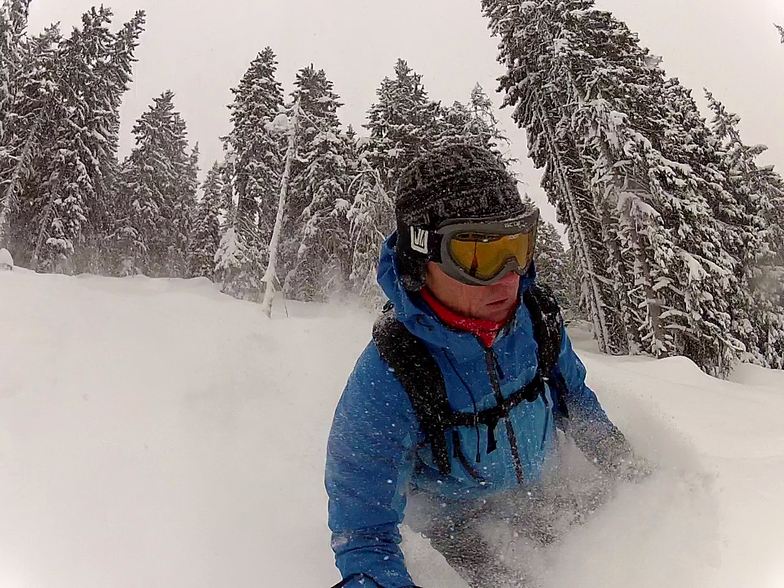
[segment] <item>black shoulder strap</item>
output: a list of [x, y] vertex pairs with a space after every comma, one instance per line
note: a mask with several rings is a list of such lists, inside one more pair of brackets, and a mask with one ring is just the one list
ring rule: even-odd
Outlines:
[[[374, 325], [373, 338], [381, 356], [395, 374], [410, 398], [420, 426], [432, 451], [434, 462], [443, 476], [450, 475], [451, 467], [445, 433], [449, 428], [463, 424], [458, 417], [466, 416], [452, 410], [449, 404], [443, 375], [431, 353], [423, 342], [412, 334], [397, 318], [393, 309], [387, 308]], [[547, 286], [536, 286], [524, 294], [524, 302], [532, 318], [534, 334], [538, 349], [539, 378], [551, 379], [551, 389], [561, 418], [569, 417], [563, 395], [558, 393], [563, 387], [560, 377], [555, 370], [560, 355], [563, 321], [556, 298]], [[499, 420], [505, 416], [511, 408], [523, 400], [531, 401], [537, 397], [526, 388], [509, 398], [509, 402], [473, 416], [470, 425], [480, 421], [492, 431]], [[488, 453], [494, 444], [489, 442]], [[458, 457], [462, 454], [457, 447]]]
[[524, 293], [524, 302], [532, 319], [534, 335], [538, 347], [537, 356], [539, 367], [539, 372], [542, 377], [549, 380], [551, 392], [554, 398], [556, 417], [561, 425], [565, 425], [563, 419], [568, 418], [569, 414], [566, 402], [566, 385], [557, 367], [563, 340], [562, 336], [564, 323], [558, 302], [553, 292], [549, 286], [540, 283]]
[[558, 361], [561, 352], [563, 320], [557, 300], [551, 289], [545, 285], [537, 285], [524, 293], [524, 302], [531, 316], [534, 330], [534, 337], [538, 345], [537, 357], [539, 364], [539, 371], [543, 377], [550, 377]]
[[397, 318], [394, 311], [388, 310], [376, 322], [373, 329], [373, 338], [382, 358], [390, 367], [406, 391], [411, 401], [420, 426], [432, 450], [434, 462], [442, 475], [449, 475], [451, 469], [445, 434], [447, 427], [447, 420], [452, 411], [449, 404], [443, 375], [431, 353], [423, 342], [412, 334]]

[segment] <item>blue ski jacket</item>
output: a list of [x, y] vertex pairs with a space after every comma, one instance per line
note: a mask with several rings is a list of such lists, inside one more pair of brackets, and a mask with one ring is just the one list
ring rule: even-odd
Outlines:
[[[437, 495], [443, 502], [468, 500], [520, 488], [520, 467], [526, 484], [539, 481], [545, 462], [557, 458], [552, 393], [548, 387], [545, 398], [519, 404], [509, 414], [517, 447], [512, 449], [506, 426], [496, 426], [497, 450], [486, 454], [488, 432], [486, 426], [459, 428], [460, 441], [473, 468], [482, 475], [480, 482], [454, 457], [449, 477], [443, 478], [435, 465], [406, 392], [372, 341], [358, 360], [337, 407], [328, 443], [325, 481], [329, 499], [329, 521], [336, 564], [344, 578], [350, 578], [347, 588], [371, 587], [359, 577], [371, 578], [381, 588], [399, 588], [413, 586], [401, 553], [399, 526], [403, 520], [407, 493], [413, 489]], [[444, 376], [448, 398], [453, 411], [476, 412], [496, 405], [486, 353], [492, 353], [504, 398], [521, 389], [534, 378], [537, 370], [537, 350], [531, 318], [524, 304], [520, 303], [508, 326], [500, 333], [491, 350], [486, 350], [474, 335], [448, 328], [418, 295], [406, 291], [400, 283], [393, 251], [394, 235], [383, 246], [377, 280], [395, 308], [397, 318], [430, 349]], [[576, 418], [591, 426], [579, 428], [597, 439], [614, 429], [592, 391], [584, 384], [585, 370], [565, 333], [558, 365], [566, 383], [571, 421]], [[532, 286], [536, 278], [533, 270], [521, 279], [521, 294]], [[447, 436], [449, 455], [453, 455], [451, 434]]]

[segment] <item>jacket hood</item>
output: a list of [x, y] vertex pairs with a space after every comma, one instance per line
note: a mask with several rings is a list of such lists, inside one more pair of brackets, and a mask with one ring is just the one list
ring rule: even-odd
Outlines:
[[[417, 337], [432, 346], [449, 350], [458, 360], [462, 361], [483, 352], [482, 346], [473, 334], [456, 330], [444, 324], [417, 293], [407, 291], [401, 283], [395, 250], [398, 233], [394, 233], [383, 243], [377, 276], [378, 282], [385, 294], [394, 307], [397, 318]], [[536, 271], [533, 265], [521, 279], [518, 305], [515, 315], [507, 326], [499, 335], [499, 339], [517, 328], [523, 320], [530, 321], [527, 310], [521, 302], [523, 293], [535, 285]]]

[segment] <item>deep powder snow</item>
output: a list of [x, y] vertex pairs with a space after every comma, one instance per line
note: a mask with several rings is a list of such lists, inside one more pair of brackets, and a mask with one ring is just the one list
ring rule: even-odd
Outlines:
[[[373, 316], [345, 306], [288, 304], [289, 319], [279, 307], [270, 322], [256, 305], [224, 297], [207, 281], [40, 276], [20, 269], [0, 273], [0, 514], [0, 585], [9, 588], [171, 588], [287, 586], [330, 586], [338, 580], [329, 545], [323, 477], [324, 449], [334, 407], [356, 358], [369, 339]], [[642, 483], [617, 485], [610, 500], [583, 524], [570, 528], [557, 543], [543, 547], [500, 527], [488, 529], [509, 561], [528, 570], [544, 588], [694, 588], [784, 588], [784, 425], [784, 374], [745, 365], [727, 383], [710, 378], [685, 359], [610, 358], [597, 354], [585, 332], [572, 332], [592, 385], [610, 414], [642, 455], [657, 464], [657, 471]], [[415, 580], [422, 586], [461, 588], [465, 586], [421, 537], [406, 531], [403, 545]], [[592, 484], [592, 469], [570, 451], [567, 485], [576, 496]]]

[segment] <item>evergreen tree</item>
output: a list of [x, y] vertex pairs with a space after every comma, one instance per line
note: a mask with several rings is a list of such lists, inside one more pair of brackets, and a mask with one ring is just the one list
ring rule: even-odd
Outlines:
[[[140, 12], [117, 33], [110, 32], [112, 12], [101, 7], [83, 14], [81, 28], [75, 28], [68, 39], [62, 39], [56, 26], [51, 27], [38, 37], [24, 38], [21, 65], [14, 86], [14, 102], [6, 116], [13, 124], [15, 138], [3, 139], [4, 144], [11, 147], [10, 167], [0, 160], [0, 178], [5, 178], [5, 225], [17, 257], [42, 270], [83, 271], [99, 269], [100, 246], [111, 232], [116, 192], [112, 185], [117, 169], [116, 153], [118, 142], [120, 101], [130, 79], [133, 54], [144, 24], [144, 15]], [[15, 0], [11, 4], [23, 4]]]
[[237, 231], [236, 226], [233, 222], [222, 236], [215, 257], [215, 271], [218, 283], [220, 283], [223, 292], [239, 299], [258, 299], [258, 281], [254, 282], [245, 279], [252, 267], [252, 258]]
[[468, 106], [470, 110], [472, 121], [471, 134], [478, 136], [480, 143], [492, 146], [500, 142], [508, 142], [508, 139], [504, 136], [499, 127], [499, 123], [495, 115], [493, 103], [480, 84], [477, 83], [472, 90]]
[[764, 366], [782, 369], [784, 364], [784, 259], [781, 246], [784, 241], [784, 181], [770, 167], [759, 167], [755, 160], [766, 148], [762, 146], [748, 146], [743, 143], [738, 127], [741, 119], [706, 91], [709, 105], [714, 115], [711, 127], [719, 144], [721, 159], [720, 166], [728, 181], [728, 196], [722, 200], [722, 209], [717, 212], [725, 223], [733, 225], [733, 230], [725, 232], [736, 237], [731, 244], [739, 262], [736, 275], [739, 285], [737, 300], [732, 308], [733, 332], [744, 343], [749, 359]]
[[539, 281], [551, 287], [563, 309], [568, 310], [571, 300], [567, 272], [567, 255], [560, 236], [555, 226], [540, 219], [538, 226], [537, 234], [535, 263]]
[[353, 204], [347, 215], [350, 223], [350, 234], [353, 253], [352, 257], [350, 281], [354, 292], [359, 296], [378, 308], [383, 304], [384, 296], [377, 284], [376, 276], [381, 248], [384, 241], [394, 230], [394, 204], [384, 188], [380, 174], [365, 158], [360, 158], [357, 164], [357, 173], [348, 191], [353, 197]]
[[399, 59], [395, 65], [395, 78], [385, 78], [377, 91], [378, 101], [368, 110], [368, 120], [364, 127], [370, 131], [370, 138], [365, 147], [366, 156], [370, 164], [379, 171], [385, 191], [394, 197], [395, 187], [399, 173], [414, 159], [438, 143], [439, 128], [440, 104], [430, 101], [421, 80], [421, 76], [412, 70], [404, 60]]
[[125, 264], [127, 271], [149, 275], [183, 277], [186, 273], [185, 264], [190, 226], [190, 219], [195, 203], [197, 163], [198, 150], [188, 153], [186, 123], [174, 108], [174, 93], [166, 90], [139, 119], [133, 129], [136, 145], [124, 163], [119, 183], [121, 193], [126, 200], [129, 211], [128, 227], [122, 232], [133, 240], [125, 255], [133, 261]]
[[38, 237], [34, 254], [34, 266], [40, 261], [46, 268], [64, 271], [89, 269], [89, 257], [94, 245], [108, 233], [110, 199], [114, 194], [111, 183], [117, 168], [116, 157], [119, 128], [119, 105], [130, 78], [131, 57], [143, 28], [144, 16], [140, 12], [123, 30], [124, 35], [113, 34], [108, 28], [112, 18], [110, 9], [92, 9], [82, 16], [82, 29], [76, 29], [61, 45], [58, 57], [58, 88], [53, 119], [56, 123], [51, 142], [51, 169], [47, 176], [37, 217]]
[[505, 0], [484, 0], [483, 6], [494, 33], [502, 37], [500, 58], [509, 70], [500, 82], [507, 93], [506, 104], [515, 106], [514, 119], [528, 131], [531, 154], [537, 166], [545, 167], [543, 185], [569, 229], [569, 236], [578, 259], [594, 326], [601, 350], [612, 352], [640, 349], [657, 356], [685, 354], [710, 373], [725, 374], [730, 368], [739, 348], [731, 333], [731, 316], [727, 311], [736, 287], [732, 278], [736, 261], [723, 247], [721, 226], [714, 213], [720, 195], [710, 145], [697, 143], [704, 137], [687, 101], [688, 96], [677, 83], [666, 84], [657, 59], [639, 45], [637, 37], [609, 13], [593, 9], [593, 0], [541, 0], [521, 4]]
[[347, 160], [350, 150], [348, 139], [341, 134], [337, 110], [341, 104], [323, 70], [317, 71], [312, 65], [299, 71], [296, 78], [294, 97], [300, 105], [303, 123], [298, 127], [296, 170], [293, 170], [281, 248], [284, 271], [286, 275], [285, 288], [287, 294], [301, 300], [325, 299], [331, 292], [345, 289], [350, 273], [350, 250], [349, 225], [346, 214], [350, 205], [346, 192], [349, 173]]
[[216, 161], [210, 170], [202, 187], [202, 196], [196, 207], [188, 252], [188, 276], [193, 277], [206, 277], [213, 281], [215, 275], [215, 257], [221, 241], [221, 217], [226, 214], [225, 205], [225, 199], [226, 191], [224, 183], [224, 168]]
[[500, 80], [502, 89], [506, 91], [504, 106], [514, 106], [513, 119], [527, 130], [530, 156], [537, 167], [544, 168], [542, 186], [558, 212], [559, 218], [566, 226], [585, 286], [586, 301], [600, 350], [611, 353], [622, 353], [628, 349], [628, 339], [617, 300], [612, 258], [608, 254], [602, 234], [601, 215], [594, 202], [589, 176], [582, 161], [573, 135], [563, 128], [570, 120], [562, 105], [573, 102], [568, 92], [572, 85], [568, 76], [561, 66], [554, 51], [556, 38], [549, 25], [550, 16], [557, 10], [548, 3], [534, 2], [523, 4], [509, 0], [482, 0], [483, 11], [489, 19], [492, 33], [501, 39], [499, 61], [507, 67], [507, 72]]
[[16, 98], [19, 92], [18, 84], [24, 68], [27, 27], [30, 0], [4, 0], [0, 8], [0, 147], [5, 150], [8, 148], [15, 115]]
[[226, 233], [219, 252], [219, 275], [225, 291], [236, 296], [257, 297], [262, 287], [261, 279], [269, 257], [268, 246], [271, 239], [276, 213], [282, 168], [282, 139], [269, 127], [283, 107], [283, 91], [275, 78], [277, 62], [273, 52], [268, 46], [252, 62], [237, 87], [232, 89], [234, 101], [229, 107], [231, 113], [232, 131], [224, 140], [227, 151], [232, 154], [231, 168], [233, 192], [236, 196], [236, 207], [230, 228]]
[[440, 108], [435, 124], [436, 128], [436, 136], [433, 143], [436, 148], [453, 143], [470, 143], [496, 152], [504, 161], [505, 166], [513, 162], [502, 157], [499, 150], [503, 144], [508, 144], [508, 140], [500, 129], [493, 110], [493, 103], [478, 83], [472, 90], [469, 102], [464, 104], [456, 100], [451, 107]]
[[636, 166], [643, 173], [635, 177], [635, 187], [622, 193], [624, 205], [621, 209], [622, 238], [634, 249], [636, 283], [642, 285], [648, 313], [642, 325], [642, 333], [664, 334], [664, 338], [642, 337], [643, 350], [652, 351], [649, 341], [656, 340], [662, 347], [658, 355], [686, 355], [708, 372], [720, 375], [726, 374], [732, 367], [742, 346], [733, 334], [731, 309], [737, 302], [737, 283], [732, 277], [738, 261], [733, 255], [730, 241], [736, 239], [735, 230], [727, 230], [727, 219], [722, 217], [722, 201], [730, 201], [721, 184], [723, 178], [716, 168], [717, 157], [706, 127], [689, 92], [674, 79], [653, 86], [651, 93], [662, 106], [652, 108], [659, 116], [646, 112], [636, 132], [647, 140], [637, 140], [625, 151], [634, 153]]
[[106, 45], [106, 53], [102, 52], [91, 61], [88, 69], [101, 82], [97, 85], [89, 84], [94, 112], [90, 125], [98, 129], [99, 134], [92, 133], [94, 138], [104, 137], [104, 143], [98, 142], [100, 180], [97, 185], [97, 200], [91, 211], [82, 249], [79, 253], [76, 264], [79, 270], [99, 273], [112, 271], [116, 268], [103, 260], [114, 255], [112, 237], [117, 227], [117, 215], [124, 209], [117, 183], [121, 166], [117, 156], [119, 147], [120, 111], [123, 96], [130, 86], [132, 79], [132, 68], [136, 60], [134, 55], [144, 28], [146, 15], [139, 10], [117, 33], [111, 34]]
[[565, 263], [563, 271], [565, 278], [565, 301], [564, 305], [565, 309], [565, 317], [568, 321], [575, 320], [588, 320], [588, 314], [586, 310], [584, 302], [585, 296], [583, 288], [584, 284], [581, 280], [579, 269], [579, 264], [574, 251], [570, 249], [565, 252]]
[[29, 2], [25, 0], [6, 1], [0, 7], [0, 246], [14, 246], [10, 241], [12, 215], [18, 212], [18, 198], [23, 188], [22, 184], [32, 173], [32, 163], [38, 148], [39, 135], [45, 113], [43, 106], [48, 100], [41, 86], [43, 75], [41, 65], [47, 61], [51, 64], [51, 45], [60, 38], [56, 29], [47, 31], [40, 37], [48, 39], [45, 44], [27, 37], [27, 19]]

